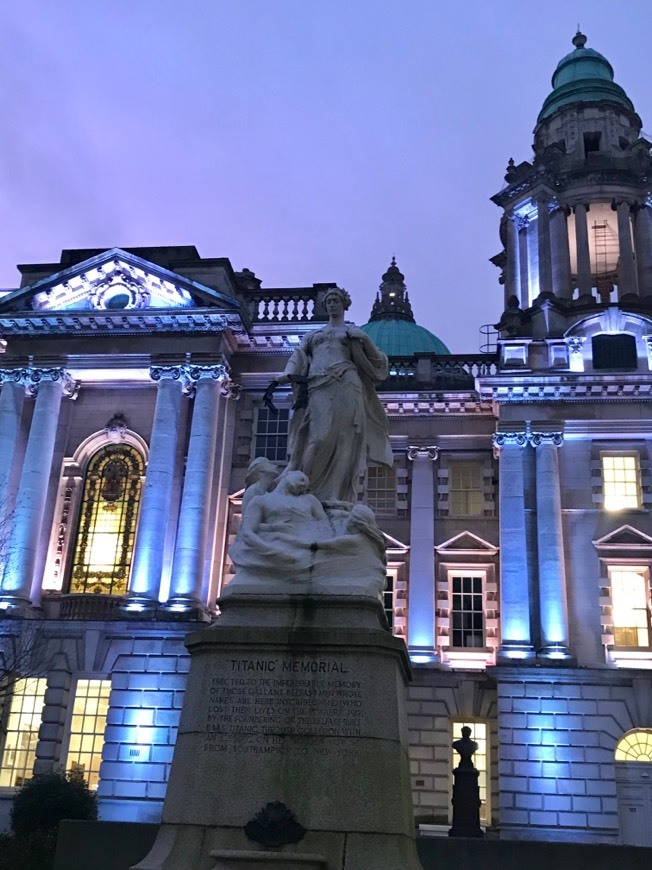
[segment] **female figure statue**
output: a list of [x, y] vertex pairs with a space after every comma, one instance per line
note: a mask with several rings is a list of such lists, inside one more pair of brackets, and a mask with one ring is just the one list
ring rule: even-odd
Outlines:
[[291, 424], [289, 440], [290, 459], [287, 471], [301, 470], [308, 476], [313, 494], [322, 502], [342, 501], [353, 502], [355, 486], [360, 475], [370, 462], [391, 466], [393, 461], [388, 434], [387, 418], [375, 391], [375, 385], [386, 378], [388, 373], [387, 357], [377, 348], [365, 332], [344, 320], [344, 313], [352, 303], [349, 294], [340, 288], [333, 288], [326, 293], [324, 303], [329, 319], [328, 325], [305, 336], [300, 346], [292, 355], [278, 384], [292, 382], [296, 394], [298, 378], [307, 384], [307, 401], [300, 395]]

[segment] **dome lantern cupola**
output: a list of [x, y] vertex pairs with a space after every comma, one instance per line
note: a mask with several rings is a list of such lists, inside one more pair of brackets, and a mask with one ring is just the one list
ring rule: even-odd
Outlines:
[[397, 265], [393, 256], [389, 267], [383, 275], [377, 296], [373, 306], [369, 323], [361, 327], [381, 350], [390, 357], [404, 357], [423, 352], [434, 354], [450, 354], [449, 350], [442, 341], [426, 329], [415, 322], [403, 275]]

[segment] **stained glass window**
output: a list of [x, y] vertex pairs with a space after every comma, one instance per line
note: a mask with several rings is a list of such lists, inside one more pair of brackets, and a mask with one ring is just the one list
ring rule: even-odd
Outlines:
[[135, 448], [125, 444], [111, 444], [98, 451], [89, 462], [84, 483], [81, 511], [71, 573], [70, 592], [122, 595], [127, 593], [144, 466], [143, 458]]
[[629, 761], [652, 762], [652, 729], [645, 728], [628, 732], [619, 742], [615, 751], [615, 761]]
[[99, 781], [99, 774], [111, 685], [110, 680], [90, 679], [78, 679], [74, 700], [66, 765], [67, 770], [84, 778], [91, 789], [96, 789]]
[[46, 678], [27, 678], [17, 680], [12, 689], [6, 726], [0, 773], [0, 786], [18, 787], [32, 777], [32, 770], [36, 756], [36, 747], [44, 702], [46, 687]]

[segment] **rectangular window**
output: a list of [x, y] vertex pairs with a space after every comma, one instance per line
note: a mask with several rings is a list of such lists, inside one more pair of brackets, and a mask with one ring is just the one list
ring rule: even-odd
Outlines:
[[454, 461], [449, 464], [449, 515], [460, 516], [475, 516], [482, 515], [483, 510], [482, 463], [478, 461]]
[[12, 688], [6, 725], [5, 737], [0, 772], [0, 786], [18, 787], [32, 777], [33, 767], [36, 756], [36, 750], [46, 688], [46, 677], [18, 679]]
[[78, 774], [84, 778], [91, 789], [96, 789], [99, 781], [99, 774], [107, 715], [109, 706], [110, 680], [86, 679], [78, 679], [76, 688], [71, 719], [69, 742], [65, 768], [73, 774]]
[[258, 408], [256, 426], [254, 458], [263, 457], [276, 462], [286, 462], [288, 458], [288, 436], [290, 416], [290, 410], [286, 408], [280, 408], [276, 416], [267, 408]]
[[372, 466], [367, 469], [366, 482], [366, 502], [377, 516], [395, 516], [397, 511], [396, 486], [396, 476], [394, 467], [390, 468], [383, 466]]
[[451, 599], [451, 646], [455, 648], [485, 647], [484, 627], [483, 575], [469, 573], [462, 574], [454, 573], [450, 575]]
[[[487, 724], [483, 722], [474, 722], [460, 719], [452, 721], [452, 742], [461, 739], [462, 735], [461, 728], [467, 726], [471, 729], [470, 738], [477, 743], [478, 747], [472, 758], [473, 765], [479, 771], [478, 783], [481, 803], [480, 810], [480, 820], [482, 824], [488, 824], [490, 819], [490, 809], [488, 799], [489, 764], [488, 743]], [[461, 758], [452, 748], [451, 753], [452, 768], [457, 767]]]
[[386, 573], [386, 585], [383, 594], [383, 605], [385, 613], [391, 631], [394, 626], [394, 575], [391, 573]]
[[638, 453], [622, 454], [609, 454], [603, 453], [601, 457], [603, 481], [604, 509], [612, 511], [641, 508], [640, 470]]
[[614, 644], [620, 647], [650, 647], [649, 576], [647, 568], [625, 567], [627, 568], [610, 569], [609, 574], [611, 583], [612, 611], [614, 630]]

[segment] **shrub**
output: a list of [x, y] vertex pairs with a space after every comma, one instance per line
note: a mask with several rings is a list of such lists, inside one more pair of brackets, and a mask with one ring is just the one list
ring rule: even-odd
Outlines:
[[11, 823], [12, 829], [17, 837], [24, 837], [36, 832], [55, 833], [61, 819], [92, 820], [97, 819], [97, 798], [95, 793], [90, 791], [85, 781], [77, 776], [61, 774], [43, 774], [35, 776], [26, 783], [14, 797], [11, 813]]

